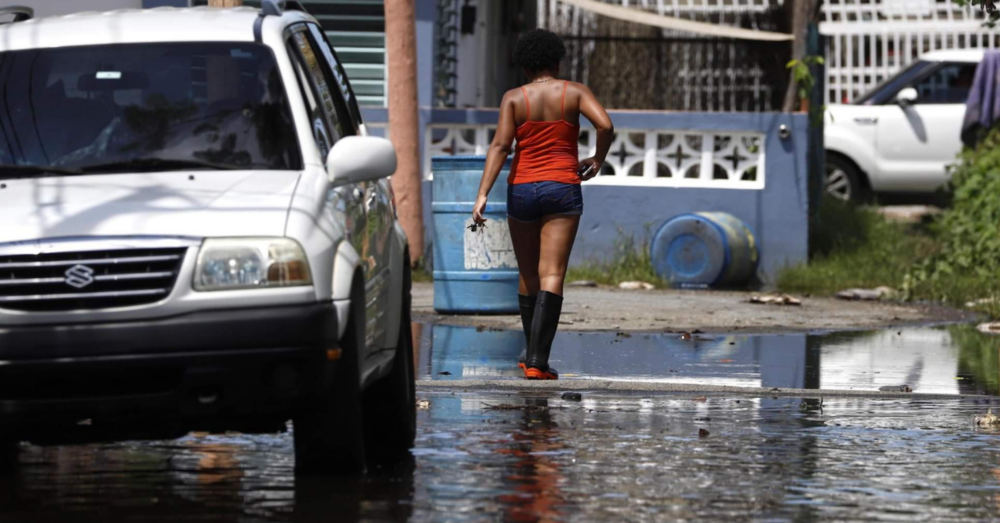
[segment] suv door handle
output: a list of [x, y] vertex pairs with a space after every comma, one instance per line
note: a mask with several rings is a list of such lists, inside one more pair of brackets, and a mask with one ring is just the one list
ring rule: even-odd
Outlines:
[[879, 118], [875, 117], [857, 117], [853, 119], [857, 124], [862, 125], [872, 125], [877, 124]]

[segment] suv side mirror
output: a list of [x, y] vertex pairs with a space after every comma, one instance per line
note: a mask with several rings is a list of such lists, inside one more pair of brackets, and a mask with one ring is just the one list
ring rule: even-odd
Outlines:
[[334, 146], [327, 157], [327, 171], [331, 181], [336, 185], [342, 185], [374, 180], [390, 176], [395, 172], [397, 165], [396, 153], [394, 147], [390, 141], [384, 138], [368, 136], [349, 136], [340, 139]]
[[896, 103], [904, 107], [912, 104], [917, 101], [919, 96], [917, 90], [912, 87], [906, 87], [898, 92], [895, 98]]

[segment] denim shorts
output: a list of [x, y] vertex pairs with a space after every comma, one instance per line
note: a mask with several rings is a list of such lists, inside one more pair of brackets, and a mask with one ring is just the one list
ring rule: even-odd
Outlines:
[[531, 223], [539, 221], [543, 216], [556, 214], [569, 215], [581, 215], [583, 210], [583, 198], [580, 184], [572, 184], [550, 181], [537, 182], [508, 185], [507, 194], [507, 213], [509, 217], [521, 222]]

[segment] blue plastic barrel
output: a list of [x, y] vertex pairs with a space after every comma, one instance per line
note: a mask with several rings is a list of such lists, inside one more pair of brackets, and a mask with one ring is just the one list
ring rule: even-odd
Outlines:
[[477, 156], [432, 157], [433, 182], [432, 187], [434, 290], [434, 309], [440, 313], [479, 314], [517, 313], [518, 271], [506, 221], [507, 175], [509, 171], [509, 160], [505, 165], [490, 194], [485, 214], [488, 221], [485, 229], [473, 233], [468, 227], [472, 222], [472, 213], [486, 158]]
[[745, 284], [756, 272], [758, 261], [757, 245], [753, 233], [744, 222], [727, 213], [715, 212], [678, 215], [665, 222], [654, 235], [651, 247], [651, 259], [655, 272], [667, 281], [679, 287], [731, 287]]

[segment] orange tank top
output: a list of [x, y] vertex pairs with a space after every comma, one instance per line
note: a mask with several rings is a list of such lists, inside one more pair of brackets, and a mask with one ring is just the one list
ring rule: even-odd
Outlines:
[[579, 184], [581, 180], [578, 174], [579, 157], [578, 148], [579, 126], [565, 121], [565, 100], [568, 81], [563, 86], [561, 105], [561, 119], [557, 121], [530, 121], [530, 104], [526, 90], [521, 87], [527, 107], [528, 120], [516, 129], [515, 135], [516, 141], [515, 154], [508, 179], [508, 184], [520, 184], [544, 181], [552, 181], [571, 184]]

